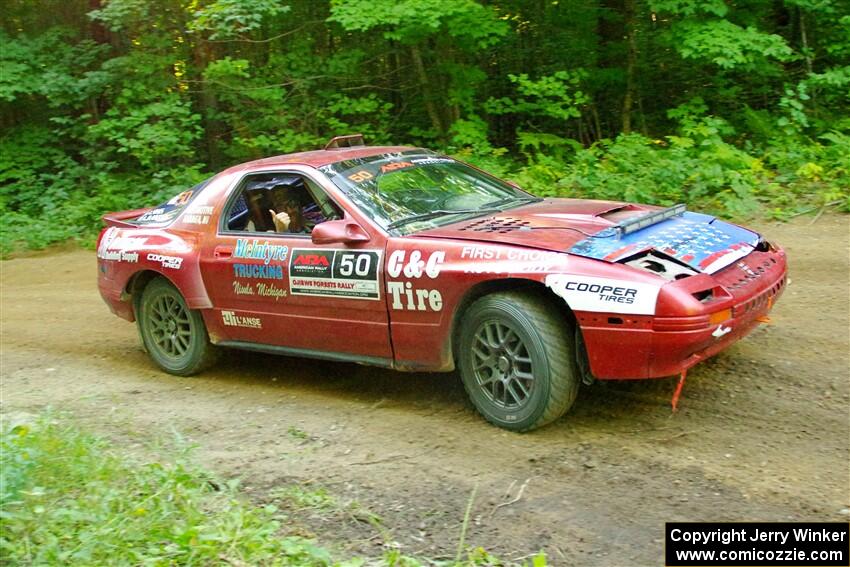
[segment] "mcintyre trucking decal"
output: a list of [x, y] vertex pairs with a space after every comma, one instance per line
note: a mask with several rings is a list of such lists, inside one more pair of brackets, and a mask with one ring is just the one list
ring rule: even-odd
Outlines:
[[289, 251], [289, 247], [284, 245], [273, 245], [267, 240], [261, 241], [257, 239], [245, 239], [239, 238], [237, 241], [233, 254], [233, 258], [239, 258], [261, 260], [264, 265], [268, 265], [272, 262], [285, 262]]
[[284, 276], [283, 265], [252, 264], [236, 263], [233, 266], [233, 276], [236, 278], [261, 279], [271, 279], [282, 280]]
[[612, 234], [607, 237], [605, 231], [576, 243], [567, 252], [574, 254], [614, 262], [651, 248], [672, 256], [698, 270], [711, 274], [752, 252], [760, 237], [753, 232], [699, 213], [685, 212], [682, 216], [674, 217], [632, 233], [618, 239]]
[[595, 277], [555, 274], [546, 276], [545, 283], [553, 292], [565, 300], [573, 311], [584, 311], [642, 315], [654, 315], [660, 286], [649, 284]]
[[374, 300], [380, 299], [380, 290], [378, 278], [382, 250], [294, 249], [289, 260], [289, 274], [290, 294], [295, 295], [302, 295]]
[[245, 283], [237, 281], [232, 281], [233, 293], [238, 296], [252, 296], [264, 298], [272, 298], [277, 301], [288, 296], [288, 291], [271, 283], [258, 282], [254, 283]]

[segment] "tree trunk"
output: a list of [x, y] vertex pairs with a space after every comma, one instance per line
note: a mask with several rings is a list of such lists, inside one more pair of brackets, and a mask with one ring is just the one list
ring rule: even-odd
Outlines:
[[635, 97], [635, 71], [637, 55], [635, 0], [624, 0], [625, 23], [624, 21], [627, 40], [627, 51], [626, 88], [623, 102], [622, 115], [622, 132], [626, 134], [630, 133], [632, 129], [632, 108]]
[[411, 55], [417, 75], [423, 98], [426, 111], [430, 119], [432, 126], [437, 133], [438, 137], [443, 137], [444, 131], [440, 117], [433, 99], [430, 86], [430, 82], [422, 59], [421, 52], [418, 46], [411, 46]]

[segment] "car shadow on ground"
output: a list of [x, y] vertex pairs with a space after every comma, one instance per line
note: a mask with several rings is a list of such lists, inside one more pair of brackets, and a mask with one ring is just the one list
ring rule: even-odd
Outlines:
[[[203, 374], [203, 378], [226, 383], [279, 389], [286, 392], [325, 397], [341, 403], [351, 402], [366, 406], [379, 404], [401, 410], [417, 411], [425, 406], [446, 420], [446, 414], [475, 413], [457, 372], [433, 373], [411, 373], [347, 363], [265, 354], [228, 349], [217, 365]], [[644, 420], [649, 416], [665, 419], [670, 415], [670, 399], [678, 378], [626, 381], [599, 381], [591, 385], [582, 385], [575, 404], [565, 417], [549, 426], [545, 430], [559, 429], [563, 424], [595, 426], [603, 421], [606, 428], [633, 427], [636, 419]]]

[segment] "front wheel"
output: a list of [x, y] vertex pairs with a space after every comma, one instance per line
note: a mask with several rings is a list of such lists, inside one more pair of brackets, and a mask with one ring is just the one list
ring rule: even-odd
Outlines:
[[466, 390], [477, 410], [491, 423], [510, 430], [527, 431], [546, 425], [563, 415], [572, 405], [576, 397], [579, 383], [570, 323], [542, 297], [520, 292], [505, 292], [488, 295], [476, 301], [464, 315], [457, 353], [461, 376]]
[[214, 347], [210, 342], [202, 317], [199, 312], [188, 308], [180, 292], [169, 282], [162, 278], [157, 278], [149, 283], [144, 289], [138, 308], [137, 321], [144, 346], [152, 359], [162, 369], [172, 374], [183, 376], [196, 374], [214, 362], [216, 352]]

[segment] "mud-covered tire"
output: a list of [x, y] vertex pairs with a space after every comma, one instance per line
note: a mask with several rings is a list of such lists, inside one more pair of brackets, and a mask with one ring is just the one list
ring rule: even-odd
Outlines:
[[501, 292], [485, 296], [475, 301], [463, 315], [456, 355], [463, 384], [473, 404], [482, 416], [494, 425], [516, 431], [528, 431], [550, 423], [563, 415], [574, 403], [578, 390], [580, 378], [576, 365], [572, 324], [546, 298], [525, 292]]
[[189, 309], [179, 291], [164, 278], [158, 278], [151, 281], [144, 289], [137, 305], [137, 321], [144, 348], [155, 363], [166, 372], [181, 376], [189, 376], [197, 373], [214, 363], [217, 356], [217, 350], [210, 342], [202, 316], [198, 311]]

